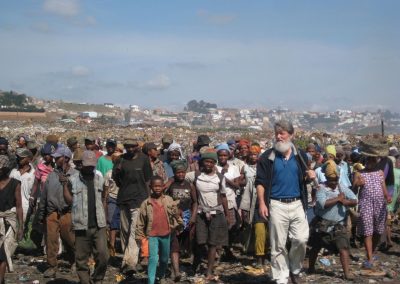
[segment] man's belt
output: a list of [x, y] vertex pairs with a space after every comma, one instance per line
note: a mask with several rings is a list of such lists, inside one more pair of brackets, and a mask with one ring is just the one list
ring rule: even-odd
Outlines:
[[294, 198], [272, 198], [270, 199], [274, 200], [284, 203], [291, 203], [293, 202], [301, 199], [300, 197], [296, 197]]

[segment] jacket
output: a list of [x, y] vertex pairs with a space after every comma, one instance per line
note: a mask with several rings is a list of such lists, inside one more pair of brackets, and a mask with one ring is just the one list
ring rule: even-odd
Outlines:
[[[135, 235], [137, 240], [140, 240], [147, 237], [152, 230], [153, 216], [153, 211], [150, 197], [141, 204], [139, 211], [139, 215], [136, 227]], [[183, 225], [183, 220], [179, 214], [178, 207], [179, 201], [174, 201], [170, 196], [162, 195], [160, 198], [167, 216], [169, 226], [171, 230], [177, 229]]]
[[[74, 230], [88, 230], [88, 198], [87, 187], [84, 181], [79, 173], [76, 173], [69, 178], [72, 188], [72, 193], [73, 197], [71, 214], [72, 212], [72, 224]], [[99, 174], [96, 173], [94, 177], [95, 196], [96, 202], [95, 201], [97, 225], [100, 228], [106, 227], [106, 222], [105, 213], [102, 201], [103, 185], [103, 177]]]
[[[63, 194], [63, 187], [59, 180], [59, 176], [60, 170], [56, 169], [49, 174], [45, 183], [40, 199], [38, 214], [38, 220], [44, 220], [44, 218], [53, 212], [64, 213], [70, 211], [70, 207], [65, 201]], [[77, 170], [70, 168], [67, 174], [71, 176], [77, 173]]]
[[[274, 170], [274, 163], [276, 156], [276, 151], [272, 148], [263, 153], [260, 157], [257, 166], [257, 173], [256, 175], [255, 186], [261, 185], [265, 188], [264, 194], [264, 198], [267, 206], [269, 209], [270, 202], [270, 198], [272, 186], [272, 182], [274, 175], [273, 168]], [[295, 148], [292, 148], [298, 167], [298, 176], [300, 188], [300, 195], [304, 210], [307, 210], [307, 196], [306, 177], [305, 179], [307, 169], [300, 159], [299, 155], [302, 155], [303, 160], [307, 161], [307, 157], [304, 152], [297, 152]]]

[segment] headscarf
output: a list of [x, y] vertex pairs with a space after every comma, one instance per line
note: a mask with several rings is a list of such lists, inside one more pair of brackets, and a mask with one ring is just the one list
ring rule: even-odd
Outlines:
[[337, 179], [339, 176], [339, 172], [338, 167], [335, 162], [336, 161], [330, 160], [328, 160], [323, 166], [322, 170], [324, 171], [325, 175], [326, 178], [331, 180], [333, 179]]
[[200, 159], [202, 160], [207, 159], [211, 159], [215, 161], [216, 163], [218, 160], [218, 158], [216, 150], [212, 148], [205, 148], [201, 153]]
[[218, 144], [215, 148], [217, 152], [224, 150], [226, 150], [229, 154], [230, 150], [230, 149], [227, 143], [222, 143]]
[[183, 157], [181, 145], [175, 142], [174, 142], [168, 147], [167, 152], [178, 151], [180, 155], [180, 159], [184, 158]]
[[248, 146], [249, 148], [250, 143], [249, 141], [245, 139], [240, 139], [238, 143], [240, 149], [242, 146]]
[[255, 153], [260, 154], [261, 152], [261, 147], [257, 145], [252, 145], [249, 150], [251, 153]]
[[336, 157], [336, 149], [334, 145], [328, 145], [326, 148], [326, 153], [329, 154], [334, 155], [332, 156]]
[[174, 173], [175, 173], [179, 170], [181, 170], [186, 171], [187, 167], [187, 164], [185, 160], [175, 160], [171, 162], [170, 165]]

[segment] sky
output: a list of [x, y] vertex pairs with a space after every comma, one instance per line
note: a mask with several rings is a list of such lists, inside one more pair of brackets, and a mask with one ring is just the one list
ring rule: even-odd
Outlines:
[[339, 109], [388, 109], [400, 113], [400, 1], [339, 0], [331, 1], [310, 0], [306, 1], [228, 0], [161, 0], [157, 1], [145, 0], [18, 0], [0, 2], [0, 90], [11, 90], [44, 99], [61, 99], [65, 101], [99, 103], [109, 102], [122, 106], [133, 104], [148, 108], [180, 110], [192, 99], [208, 101], [222, 107], [251, 108], [268, 108], [285, 107], [296, 110], [329, 111]]

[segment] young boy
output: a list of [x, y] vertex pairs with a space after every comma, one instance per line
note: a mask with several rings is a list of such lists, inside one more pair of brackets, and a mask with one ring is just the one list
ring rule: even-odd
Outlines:
[[160, 262], [157, 277], [159, 280], [164, 279], [170, 252], [170, 241], [171, 231], [181, 225], [182, 221], [178, 214], [177, 203], [170, 197], [163, 194], [164, 183], [162, 178], [159, 176], [153, 176], [150, 181], [151, 196], [142, 203], [140, 209], [136, 229], [136, 239], [140, 241], [146, 237], [148, 238], [149, 250], [148, 275], [148, 284], [155, 284], [158, 259]]
[[192, 190], [194, 190], [194, 185], [185, 180], [187, 165], [186, 161], [180, 160], [176, 160], [170, 163], [174, 173], [174, 181], [168, 189], [168, 195], [172, 197], [174, 201], [179, 201], [178, 209], [179, 213], [183, 220], [183, 231], [174, 230], [171, 235], [171, 258], [174, 274], [174, 281], [179, 282], [181, 278], [181, 275], [179, 267], [179, 259], [181, 250], [185, 254], [189, 253], [191, 240], [190, 239], [190, 231], [191, 227], [190, 224], [194, 224], [195, 220], [191, 218], [192, 214]]

